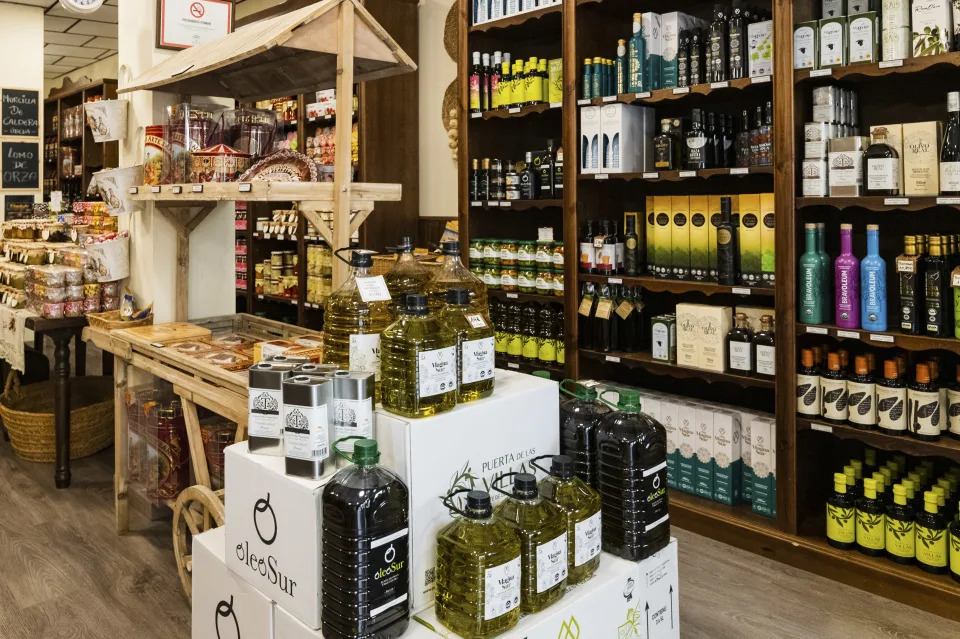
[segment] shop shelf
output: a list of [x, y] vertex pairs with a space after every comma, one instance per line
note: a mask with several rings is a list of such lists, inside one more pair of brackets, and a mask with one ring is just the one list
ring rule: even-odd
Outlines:
[[869, 64], [860, 64], [837, 67], [816, 71], [795, 71], [795, 82], [799, 83], [811, 80], [823, 79], [828, 80], [844, 79], [849, 81], [867, 79], [899, 74], [918, 73], [936, 73], [939, 66], [952, 67], [960, 66], [960, 52], [951, 52], [943, 54], [910, 58], [904, 60], [888, 61]]
[[580, 348], [579, 353], [583, 356], [591, 359], [614, 363], [618, 363], [628, 367], [639, 367], [654, 373], [662, 374], [681, 379], [701, 379], [708, 382], [726, 382], [746, 387], [753, 387], [767, 389], [774, 389], [775, 381], [727, 373], [723, 373], [695, 368], [688, 368], [652, 359], [651, 353], [647, 352], [628, 353], [624, 352], [612, 352], [606, 353], [598, 351]]
[[670, 516], [676, 524], [677, 519], [692, 517], [722, 521], [735, 521], [741, 524], [766, 529], [776, 529], [776, 520], [753, 512], [750, 503], [739, 503], [731, 506], [686, 493], [676, 489], [668, 489]]
[[745, 78], [713, 83], [703, 83], [683, 88], [671, 88], [642, 92], [633, 92], [589, 99], [578, 99], [577, 106], [599, 106], [611, 103], [622, 103], [629, 104], [633, 103], [648, 104], [685, 99], [695, 95], [704, 96], [734, 90], [741, 90], [759, 86], [772, 87], [772, 76], [761, 76], [756, 78]]
[[548, 15], [562, 13], [562, 3], [524, 12], [508, 17], [471, 26], [469, 28], [470, 33], [486, 32], [501, 29], [505, 29], [522, 25], [533, 20], [538, 20]]
[[562, 102], [553, 102], [551, 103], [542, 103], [505, 109], [500, 109], [490, 110], [479, 113], [471, 113], [469, 118], [482, 120], [499, 119], [521, 117], [551, 111], [559, 113], [562, 106]]
[[656, 181], [679, 181], [689, 179], [706, 179], [718, 176], [725, 176], [773, 175], [774, 169], [773, 165], [742, 168], [723, 168], [707, 169], [696, 171], [665, 171], [639, 172], [578, 174], [578, 180], [633, 180]]
[[706, 295], [725, 294], [731, 294], [745, 296], [755, 296], [772, 297], [774, 293], [774, 288], [748, 287], [734, 287], [722, 285], [711, 282], [704, 282], [664, 279], [648, 276], [628, 276], [622, 275], [612, 276], [592, 274], [578, 274], [578, 278], [583, 281], [589, 281], [604, 284], [624, 284], [632, 286], [639, 286], [650, 292], [665, 292], [679, 294], [690, 292], [699, 292]]
[[855, 439], [876, 448], [891, 451], [897, 451], [912, 456], [939, 456], [960, 462], [960, 441], [943, 434], [940, 440], [935, 442], [921, 441], [913, 438], [908, 435], [900, 436], [889, 435], [878, 430], [863, 430], [847, 425], [830, 424], [822, 420], [810, 419], [797, 415], [797, 427], [799, 431], [808, 430], [829, 433], [840, 439]]
[[270, 295], [264, 295], [258, 294], [257, 297], [258, 300], [263, 300], [286, 304], [295, 306], [298, 305], [298, 300], [293, 298], [288, 298], [280, 296]]
[[565, 300], [565, 296], [558, 296], [517, 292], [510, 292], [497, 289], [488, 289], [488, 295], [500, 299], [519, 302], [523, 303], [528, 302], [535, 302], [543, 304], [552, 303], [559, 304], [563, 304]]
[[539, 199], [537, 200], [499, 200], [471, 201], [470, 206], [477, 209], [492, 210], [512, 209], [515, 210], [534, 210], [550, 208], [562, 208], [563, 204], [563, 199]]
[[296, 242], [298, 238], [294, 235], [278, 234], [265, 232], [263, 233], [258, 232], [254, 232], [252, 236], [256, 239], [290, 241]]
[[496, 358], [496, 367], [511, 370], [515, 370], [520, 372], [529, 374], [538, 370], [545, 370], [551, 373], [551, 375], [564, 375], [564, 369], [562, 365], [552, 364], [546, 364], [534, 361], [532, 362], [526, 360], [512, 361], [498, 355]]
[[871, 211], [921, 211], [943, 206], [955, 209], [960, 209], [960, 198], [952, 197], [898, 197], [862, 196], [860, 197], [802, 197], [796, 198], [796, 205], [797, 209], [815, 207], [827, 207], [836, 209], [840, 211], [853, 208], [859, 208]]
[[930, 350], [946, 350], [960, 354], [960, 340], [949, 338], [938, 338], [921, 335], [909, 335], [896, 332], [875, 332], [851, 329], [841, 329], [833, 325], [822, 324], [816, 325], [796, 323], [797, 335], [809, 334], [829, 336], [842, 340], [846, 339], [857, 340], [874, 346], [891, 347], [895, 346], [913, 351]]

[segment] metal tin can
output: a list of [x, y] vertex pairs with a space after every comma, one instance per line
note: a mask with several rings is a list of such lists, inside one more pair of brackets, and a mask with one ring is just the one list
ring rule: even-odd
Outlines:
[[332, 381], [327, 376], [297, 375], [283, 380], [283, 413], [285, 469], [287, 474], [312, 479], [318, 479], [335, 471], [335, 463], [324, 463], [330, 454], [330, 445], [333, 434], [332, 421], [329, 414], [332, 403]]
[[251, 453], [279, 456], [284, 455], [282, 412], [283, 405], [282, 386], [283, 380], [292, 376], [296, 363], [277, 359], [255, 364], [248, 369], [248, 445]]
[[[333, 374], [333, 409], [332, 418], [334, 427], [335, 441], [345, 437], [362, 437], [375, 439], [376, 435], [375, 427], [374, 396], [375, 374], [371, 372], [351, 371], [340, 370]], [[355, 439], [341, 443], [338, 448], [344, 452], [353, 453]], [[342, 468], [350, 464], [344, 457], [337, 456], [336, 467]]]

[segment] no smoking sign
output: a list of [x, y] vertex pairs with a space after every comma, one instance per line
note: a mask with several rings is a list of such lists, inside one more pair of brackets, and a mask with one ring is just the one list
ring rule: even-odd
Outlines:
[[195, 18], [200, 18], [204, 16], [205, 10], [202, 4], [198, 2], [193, 2], [190, 7], [190, 11], [191, 15]]

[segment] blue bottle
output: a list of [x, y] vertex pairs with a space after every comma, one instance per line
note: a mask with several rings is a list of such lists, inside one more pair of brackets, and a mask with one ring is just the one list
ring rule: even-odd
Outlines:
[[887, 315], [886, 270], [885, 262], [879, 255], [879, 226], [871, 223], [867, 228], [867, 254], [861, 261], [860, 267], [861, 277], [861, 307], [862, 329], [872, 331], [887, 331]]

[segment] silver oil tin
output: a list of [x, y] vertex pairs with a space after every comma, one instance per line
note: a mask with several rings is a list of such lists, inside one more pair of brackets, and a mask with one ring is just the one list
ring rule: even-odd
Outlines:
[[330, 415], [332, 408], [332, 382], [328, 377], [304, 375], [295, 375], [283, 381], [283, 412], [285, 469], [287, 474], [312, 479], [319, 479], [325, 474], [332, 474], [336, 468], [334, 463], [323, 463], [330, 457], [333, 429]]
[[296, 365], [300, 365], [309, 363], [309, 358], [301, 356], [276, 355], [268, 360], [268, 361], [276, 363], [290, 363]]
[[[334, 441], [344, 437], [356, 436], [375, 439], [376, 435], [374, 405], [375, 374], [371, 372], [351, 371], [340, 370], [333, 375], [333, 409], [331, 418], [334, 428]], [[351, 440], [338, 446], [343, 452], [352, 453], [355, 440]], [[342, 468], [350, 464], [344, 457], [337, 456], [337, 467]]]
[[278, 456], [284, 455], [283, 440], [283, 408], [282, 381], [292, 375], [295, 365], [291, 363], [275, 362], [259, 362], [248, 369], [248, 445], [251, 453]]
[[306, 362], [299, 364], [296, 370], [296, 374], [315, 375], [333, 375], [338, 369], [337, 364], [318, 364], [307, 361]]

